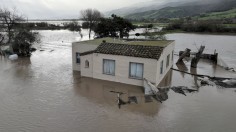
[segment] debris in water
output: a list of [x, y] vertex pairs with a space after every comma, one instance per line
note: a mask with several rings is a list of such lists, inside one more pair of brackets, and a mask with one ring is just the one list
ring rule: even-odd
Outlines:
[[48, 52], [53, 52], [55, 50], [51, 50]]
[[197, 92], [199, 90], [193, 89], [189, 89], [188, 87], [184, 87], [182, 88], [184, 92], [185, 91], [186, 93], [190, 93]]
[[137, 99], [135, 96], [130, 96], [129, 98], [128, 96], [128, 101], [129, 99], [128, 103], [134, 103], [138, 104]]
[[209, 85], [209, 83], [207, 81], [203, 80], [201, 80], [201, 85], [204, 86]]
[[[236, 81], [235, 83], [236, 78], [232, 78], [218, 77], [212, 77], [208, 75], [194, 74], [189, 73], [184, 71], [181, 71], [177, 69], [171, 68], [173, 70], [178, 71], [182, 73], [191, 74], [189, 75], [197, 76], [205, 79], [202, 79], [204, 80], [199, 79], [203, 85], [204, 86], [205, 84], [210, 85], [212, 86], [217, 85], [221, 87], [230, 88], [235, 88], [236, 86]], [[231, 80], [227, 82], [221, 82], [224, 80]]]
[[200, 80], [201, 86], [208, 86], [206, 85], [210, 86], [214, 86], [216, 84], [214, 82], [210, 81], [208, 77], [205, 77], [201, 79], [197, 79]]
[[226, 79], [228, 80], [223, 80], [222, 82], [228, 85], [236, 85], [236, 79], [229, 79], [231, 80]]
[[121, 107], [121, 105], [126, 105], [128, 103], [130, 102], [126, 102], [124, 101], [119, 97], [123, 94], [126, 94], [122, 92], [113, 91], [109, 91], [113, 93], [117, 93], [117, 103], [119, 110]]
[[42, 50], [39, 51], [46, 51], [44, 50], [40, 49]]
[[231, 79], [219, 80], [215, 80], [214, 82], [215, 84], [225, 88], [236, 88], [236, 79], [234, 78], [235, 79]]
[[224, 68], [225, 70], [233, 72], [236, 72], [234, 68], [230, 68], [224, 61], [224, 60], [219, 57], [217, 61], [217, 65], [218, 65]]
[[146, 95], [144, 96], [145, 100], [145, 103], [153, 102], [152, 98], [150, 97], [152, 96]]
[[225, 67], [227, 68], [224, 69], [232, 72], [236, 72], [234, 68]]
[[162, 101], [159, 97], [158, 95], [152, 95], [153, 98], [161, 103], [162, 103]]
[[33, 52], [37, 50], [36, 48], [31, 48], [30, 51]]
[[186, 96], [186, 95], [182, 88], [185, 86], [178, 86], [176, 87], [171, 87], [171, 88], [174, 92], [182, 94]]
[[17, 60], [18, 59], [18, 55], [16, 54], [12, 54], [14, 55], [10, 55], [9, 58], [11, 60]]

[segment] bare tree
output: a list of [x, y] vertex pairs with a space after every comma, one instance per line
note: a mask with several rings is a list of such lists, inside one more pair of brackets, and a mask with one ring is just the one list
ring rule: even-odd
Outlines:
[[82, 18], [82, 20], [86, 22], [84, 23], [88, 23], [85, 25], [89, 26], [87, 27], [89, 30], [89, 40], [91, 36], [91, 31], [94, 30], [95, 27], [98, 22], [102, 16], [102, 15], [98, 10], [94, 9], [87, 9], [85, 10], [81, 10], [81, 13], [80, 11]]
[[14, 33], [14, 29], [16, 25], [23, 22], [24, 21], [23, 16], [17, 14], [17, 11], [14, 9], [11, 11], [7, 9], [0, 9], [0, 27], [2, 27], [3, 31], [7, 33], [8, 39], [7, 44], [9, 44], [10, 50], [13, 53], [12, 41]]
[[9, 45], [9, 46], [8, 50], [7, 48], [8, 54], [13, 54], [13, 53], [17, 54], [21, 56], [30, 56], [33, 51], [32, 44], [37, 43], [41, 40], [40, 39], [38, 33], [34, 31], [31, 30], [33, 29], [26, 24], [25, 25], [25, 20], [23, 16], [22, 15], [18, 15], [17, 11], [14, 8], [13, 10], [3, 9], [0, 8], [0, 43], [1, 49], [2, 45]]

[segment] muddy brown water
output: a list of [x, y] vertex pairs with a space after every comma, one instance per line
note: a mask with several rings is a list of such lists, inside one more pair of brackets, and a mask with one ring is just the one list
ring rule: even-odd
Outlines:
[[[78, 72], [73, 72], [71, 64], [71, 46], [53, 46], [54, 43], [50, 43], [50, 48], [48, 48], [49, 43], [42, 42], [41, 48], [45, 51], [37, 51], [29, 58], [21, 58], [16, 61], [10, 61], [4, 58], [0, 58], [0, 132], [88, 132], [92, 131], [101, 132], [118, 132], [122, 131], [141, 132], [145, 131], [150, 132], [156, 131], [161, 132], [188, 132], [190, 131], [197, 132], [201, 131], [206, 132], [212, 131], [217, 132], [234, 132], [236, 129], [235, 123], [236, 117], [235, 111], [236, 107], [236, 93], [234, 88], [228, 89], [212, 86], [206, 86], [198, 87], [199, 83], [196, 77], [170, 70], [165, 78], [159, 86], [187, 86], [193, 89], [198, 89], [198, 92], [192, 93], [186, 93], [186, 96], [176, 93], [171, 90], [167, 91], [168, 99], [162, 103], [156, 101], [145, 103], [142, 88], [135, 86], [88, 78], [81, 77]], [[175, 68], [181, 68], [186, 70], [192, 72], [224, 76], [230, 76], [235, 77], [235, 73], [228, 72], [220, 67], [214, 66], [208, 62], [201, 61], [197, 69], [189, 69], [189, 62], [186, 63], [186, 67], [182, 66], [178, 67], [174, 65]], [[117, 95], [109, 91], [118, 91], [126, 93], [122, 97], [123, 100], [127, 100], [129, 96], [137, 96], [138, 104], [123, 105], [120, 110], [117, 105]], [[181, 47], [178, 41], [176, 47]], [[173, 34], [173, 38], [178, 34]], [[181, 37], [186, 37], [183, 33]]]

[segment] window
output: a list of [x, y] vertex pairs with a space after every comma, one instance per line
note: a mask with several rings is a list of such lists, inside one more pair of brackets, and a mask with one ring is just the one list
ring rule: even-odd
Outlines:
[[103, 61], [103, 74], [111, 75], [115, 75], [115, 60], [111, 60], [105, 59]]
[[160, 64], [160, 74], [163, 74], [163, 59]]
[[79, 64], [80, 64], [80, 55], [77, 51], [76, 53], [76, 63]]
[[85, 62], [85, 68], [89, 68], [89, 61], [87, 59]]
[[166, 63], [166, 67], [170, 66], [169, 65], [170, 59], [170, 53], [167, 57]]
[[143, 78], [143, 64], [142, 63], [138, 63], [130, 62], [129, 76], [130, 78], [141, 79]]

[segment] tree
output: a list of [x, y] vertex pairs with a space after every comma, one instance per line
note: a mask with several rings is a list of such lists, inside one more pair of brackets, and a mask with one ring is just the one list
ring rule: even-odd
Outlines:
[[135, 29], [135, 27], [132, 23], [127, 20], [122, 18], [115, 15], [111, 15], [113, 16], [109, 18], [104, 18], [100, 19], [100, 21], [97, 25], [94, 31], [98, 37], [118, 37], [118, 36], [122, 38], [125, 36], [128, 37], [130, 31]]
[[64, 28], [65, 28], [73, 32], [79, 32], [81, 39], [83, 38], [83, 35], [81, 31], [81, 25], [77, 22], [79, 21], [74, 20], [69, 23], [64, 23]]
[[107, 18], [102, 18], [98, 24], [97, 25], [94, 31], [95, 31], [96, 36], [101, 38], [102, 37], [118, 37], [116, 28], [113, 21], [111, 20], [113, 19]]
[[68, 23], [64, 23], [64, 27], [69, 30], [75, 32], [80, 32], [81, 31], [81, 27], [77, 21], [75, 20], [73, 21], [72, 21]]
[[0, 29], [7, 34], [1, 35], [0, 36], [0, 41], [2, 38], [1, 45], [9, 45], [9, 48], [10, 54], [16, 53], [19, 55], [25, 56], [29, 56], [33, 50], [32, 49], [32, 44], [39, 41], [38, 33], [34, 31], [34, 32], [30, 29], [33, 29], [25, 23], [25, 19], [21, 16], [16, 13], [16, 10], [0, 9]]
[[144, 27], [147, 27], [143, 29], [143, 33], [145, 37], [146, 39], [148, 35], [150, 38], [151, 34], [150, 30], [152, 30], [153, 26], [153, 24], [149, 24], [144, 26]]
[[113, 23], [116, 29], [119, 33], [120, 38], [123, 38], [124, 36], [128, 36], [128, 35], [130, 31], [135, 29], [135, 27], [132, 23], [125, 19], [121, 17], [117, 16], [113, 14], [112, 15]]
[[159, 32], [155, 32], [152, 36], [152, 33], [149, 37], [150, 39], [161, 40], [166, 40], [165, 32], [161, 31], [157, 31]]
[[149, 28], [145, 28], [143, 31], [143, 35], [144, 35], [146, 39], [150, 39], [161, 40], [166, 40], [165, 32], [156, 28], [155, 27], [155, 32], [150, 32], [151, 29], [153, 29], [153, 24], [152, 26], [150, 25], [146, 27], [148, 27]]
[[33, 51], [32, 46], [33, 43], [38, 42], [36, 43], [40, 42], [40, 40], [38, 36], [39, 35], [38, 32], [33, 32], [29, 29], [23, 28], [22, 29], [18, 29], [18, 31], [16, 32], [14, 32], [14, 38], [12, 44], [14, 53], [15, 53], [21, 56], [30, 56], [32, 51]]
[[81, 13], [80, 11], [82, 18], [82, 20], [86, 22], [89, 30], [89, 40], [91, 36], [91, 31], [94, 30], [95, 27], [98, 22], [102, 16], [102, 15], [98, 10], [94, 9], [87, 9], [85, 10], [81, 10]]
[[23, 18], [23, 16], [21, 16], [16, 13], [17, 11], [15, 9], [11, 11], [7, 9], [0, 9], [0, 15], [1, 27], [3, 27], [3, 31], [7, 33], [8, 40], [7, 43], [8, 43], [10, 48], [9, 47], [10, 52], [13, 52], [12, 44], [11, 44], [13, 37], [15, 27], [16, 29], [17, 24], [21, 23], [25, 21]]

